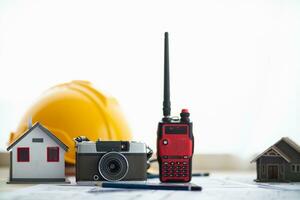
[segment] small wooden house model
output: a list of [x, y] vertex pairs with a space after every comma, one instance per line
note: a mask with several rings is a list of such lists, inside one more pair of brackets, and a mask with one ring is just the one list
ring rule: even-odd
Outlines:
[[20, 137], [13, 142], [7, 149], [7, 151], [10, 151], [10, 170], [9, 183], [14, 183], [43, 182], [65, 182], [65, 164], [64, 157], [65, 153], [69, 148], [62, 142], [46, 128], [39, 123], [37, 123], [31, 127]]
[[300, 182], [300, 148], [297, 144], [287, 137], [284, 137], [270, 147], [251, 161], [252, 162], [256, 162], [257, 177], [256, 181], [265, 182]]

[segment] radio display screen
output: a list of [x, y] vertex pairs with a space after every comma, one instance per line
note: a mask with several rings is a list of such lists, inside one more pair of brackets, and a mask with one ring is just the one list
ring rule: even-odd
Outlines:
[[165, 129], [165, 133], [168, 134], [186, 134], [187, 132], [187, 126], [178, 126], [174, 125], [176, 126], [166, 126]]

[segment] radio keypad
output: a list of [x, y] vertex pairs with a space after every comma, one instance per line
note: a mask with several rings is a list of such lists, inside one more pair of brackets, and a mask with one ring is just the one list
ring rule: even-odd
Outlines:
[[177, 162], [171, 161], [164, 161], [163, 164], [163, 169], [164, 177], [187, 177], [189, 172], [188, 173], [187, 166], [188, 161], [175, 161]]

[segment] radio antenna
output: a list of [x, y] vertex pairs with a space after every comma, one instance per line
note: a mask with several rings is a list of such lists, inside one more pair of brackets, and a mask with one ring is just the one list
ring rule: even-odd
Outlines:
[[162, 119], [168, 119], [170, 115], [171, 110], [170, 93], [170, 87], [169, 70], [169, 47], [168, 32], [165, 32], [164, 45], [164, 92], [163, 109], [163, 114], [164, 118]]

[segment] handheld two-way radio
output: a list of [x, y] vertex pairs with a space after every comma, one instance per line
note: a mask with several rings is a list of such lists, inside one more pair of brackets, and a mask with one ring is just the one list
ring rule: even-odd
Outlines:
[[160, 121], [158, 125], [157, 136], [157, 156], [159, 164], [159, 176], [161, 182], [188, 182], [191, 180], [192, 172], [192, 160], [194, 145], [194, 139], [192, 131], [192, 123], [189, 118], [190, 114], [187, 109], [182, 109], [180, 114], [180, 118], [172, 118], [170, 115], [171, 111], [170, 94], [169, 67], [169, 53], [168, 34], [166, 31], [165, 35], [164, 52], [164, 92], [163, 111], [163, 115], [162, 121]]

